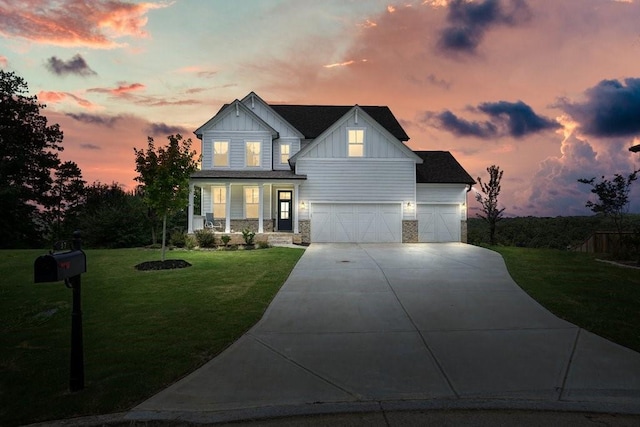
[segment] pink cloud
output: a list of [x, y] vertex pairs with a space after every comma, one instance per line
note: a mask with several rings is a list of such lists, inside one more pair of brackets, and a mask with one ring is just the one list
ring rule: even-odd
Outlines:
[[131, 92], [145, 89], [147, 87], [143, 84], [139, 83], [125, 84], [127, 83], [121, 83], [118, 87], [112, 88], [92, 88], [87, 90], [88, 92], [101, 93], [105, 93], [110, 94], [114, 96], [121, 96], [129, 94]]
[[37, 43], [71, 47], [83, 46], [92, 48], [107, 49], [123, 46], [114, 40], [126, 36], [141, 38], [149, 36], [144, 29], [147, 22], [146, 14], [149, 10], [167, 7], [168, 4], [146, 2], [137, 4], [118, 0], [109, 1], [99, 0], [88, 2], [81, 0], [62, 0], [54, 2], [43, 0], [26, 0], [19, 2], [12, 2], [10, 6], [4, 2], [0, 3], [0, 35], [8, 38], [19, 37]]
[[91, 109], [98, 107], [96, 105], [86, 99], [73, 94], [68, 92], [48, 91], [40, 91], [37, 95], [38, 99], [43, 102], [48, 103], [59, 103], [64, 101], [70, 99], [80, 106], [84, 108]]
[[1, 55], [0, 56], [0, 67], [5, 68], [8, 66], [8, 60], [5, 56]]

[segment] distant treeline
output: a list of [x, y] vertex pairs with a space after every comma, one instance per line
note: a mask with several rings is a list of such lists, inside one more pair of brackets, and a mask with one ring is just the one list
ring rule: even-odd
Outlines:
[[[601, 216], [580, 216], [578, 217], [523, 217], [505, 218], [498, 223], [496, 229], [496, 237], [498, 245], [540, 248], [546, 248], [567, 249], [581, 244], [593, 233], [597, 231], [615, 231], [615, 227], [611, 219]], [[487, 225], [481, 218], [468, 218], [468, 242], [472, 244], [488, 244], [489, 238]], [[625, 229], [629, 231], [640, 230], [640, 214], [630, 214], [625, 217], [626, 225]]]

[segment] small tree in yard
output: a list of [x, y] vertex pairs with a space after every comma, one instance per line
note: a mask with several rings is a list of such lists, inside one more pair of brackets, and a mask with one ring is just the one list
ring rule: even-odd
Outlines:
[[597, 196], [598, 202], [587, 201], [585, 206], [591, 209], [594, 213], [604, 215], [613, 219], [621, 244], [623, 240], [624, 217], [628, 210], [630, 187], [633, 182], [637, 180], [640, 170], [636, 170], [626, 177], [619, 174], [615, 174], [613, 180], [609, 180], [602, 176], [600, 182], [596, 182], [596, 178], [586, 179], [579, 179], [578, 182], [592, 186], [591, 192]]
[[503, 173], [498, 166], [492, 165], [486, 169], [489, 174], [489, 182], [484, 184], [479, 176], [477, 179], [483, 194], [477, 193], [476, 200], [482, 205], [482, 214], [475, 214], [480, 218], [484, 220], [489, 226], [489, 240], [491, 245], [495, 244], [495, 237], [496, 223], [502, 219], [504, 208], [498, 209], [498, 197], [501, 190], [500, 182], [502, 178]]
[[197, 164], [194, 158], [196, 152], [191, 150], [192, 139], [183, 140], [180, 134], [168, 136], [169, 144], [165, 147], [161, 147], [156, 149], [153, 138], [149, 137], [147, 150], [134, 148], [136, 159], [136, 170], [139, 174], [135, 179], [143, 185], [144, 198], [149, 207], [155, 211], [163, 219], [162, 240], [162, 261], [165, 261], [166, 241], [166, 230], [167, 216], [172, 213], [188, 206], [189, 177], [197, 168]]

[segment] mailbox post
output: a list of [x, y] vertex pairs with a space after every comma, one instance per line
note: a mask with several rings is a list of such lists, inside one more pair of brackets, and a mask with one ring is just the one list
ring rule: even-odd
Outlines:
[[[84, 389], [84, 369], [83, 346], [82, 316], [81, 305], [81, 275], [79, 274], [68, 278], [68, 285], [72, 290], [72, 309], [71, 344], [70, 367], [70, 391], [72, 392]], [[81, 251], [81, 243], [80, 232], [74, 232], [72, 247], [73, 251]]]
[[71, 336], [70, 375], [70, 391], [75, 392], [84, 389], [84, 367], [81, 299], [81, 274], [86, 272], [86, 257], [81, 248], [81, 233], [77, 231], [73, 233], [72, 250], [65, 252], [50, 253], [39, 257], [34, 262], [34, 283], [64, 281], [66, 286], [72, 290], [72, 313]]

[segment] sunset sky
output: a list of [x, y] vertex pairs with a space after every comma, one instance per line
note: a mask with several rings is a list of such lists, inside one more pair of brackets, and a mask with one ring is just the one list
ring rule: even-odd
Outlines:
[[[166, 1], [0, 0], [0, 68], [25, 77], [31, 92], [48, 105], [44, 112], [50, 123], [59, 123], [64, 133], [62, 160], [76, 161], [86, 181], [117, 182], [133, 189], [135, 172], [133, 147], [145, 148], [147, 134], [163, 144], [168, 134], [178, 132], [193, 139], [197, 151], [201, 144], [192, 132], [215, 114], [222, 105], [253, 91], [269, 103], [363, 105], [388, 105], [408, 133], [412, 150], [449, 150], [473, 177], [486, 177], [486, 167], [495, 164], [504, 170], [501, 203], [509, 216], [545, 216], [590, 214], [584, 206], [590, 190], [576, 179], [619, 173], [626, 174], [640, 167], [640, 156], [627, 149], [640, 142], [640, 0], [424, 0], [395, 2], [388, 0], [182, 0]], [[640, 213], [640, 182], [635, 182], [631, 211]]]

